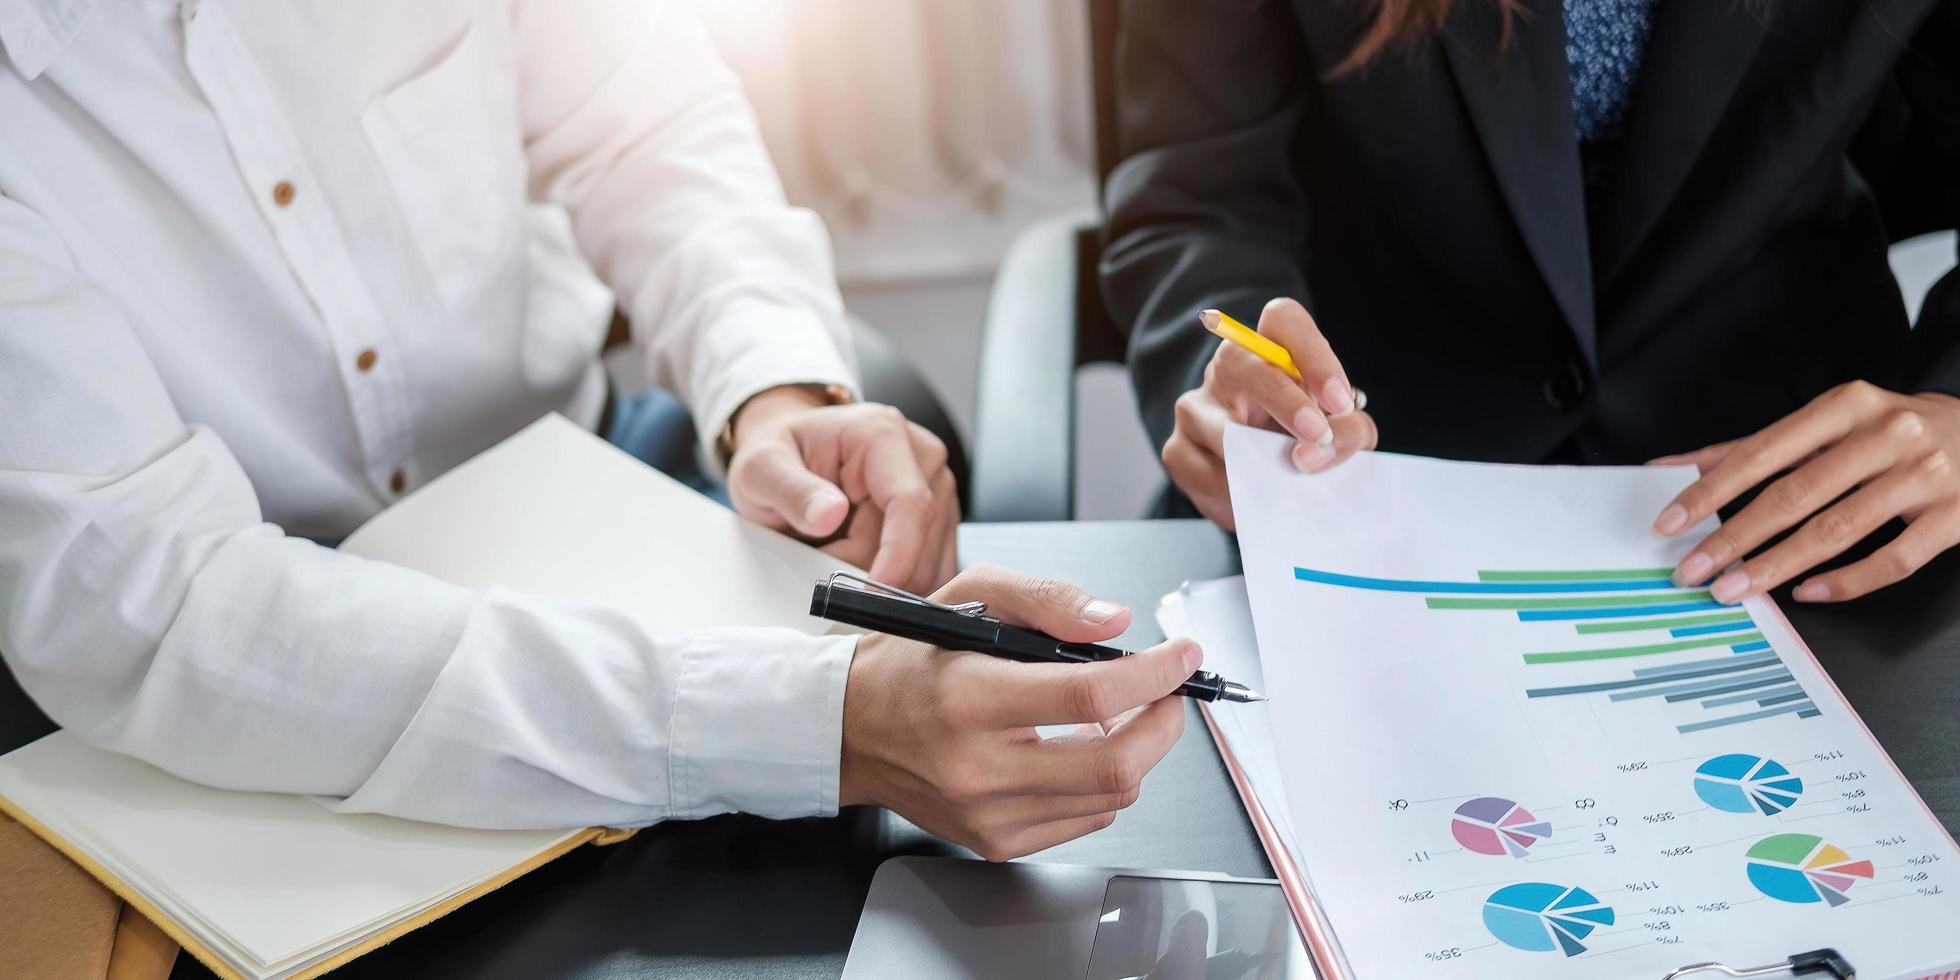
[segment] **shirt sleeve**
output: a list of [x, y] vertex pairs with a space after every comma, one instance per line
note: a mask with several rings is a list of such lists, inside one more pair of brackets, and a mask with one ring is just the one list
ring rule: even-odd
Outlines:
[[46, 714], [80, 737], [190, 779], [225, 788], [317, 794], [338, 808], [484, 828], [626, 826], [739, 810], [775, 817], [827, 814], [836, 808], [842, 698], [853, 641], [774, 630], [734, 630], [662, 638], [613, 609], [499, 591], [473, 592], [412, 571], [322, 548], [263, 522], [251, 483], [217, 432], [182, 421], [127, 317], [74, 271], [58, 238], [31, 210], [0, 196], [0, 390], [8, 393], [0, 419], [0, 655]]
[[753, 393], [790, 383], [857, 384], [826, 231], [816, 214], [788, 205], [738, 80], [717, 54], [711, 38], [687, 4], [678, 0], [512, 0], [521, 105], [533, 195], [568, 207], [580, 248], [622, 301], [651, 381], [674, 392], [692, 409], [708, 452], [728, 418]]

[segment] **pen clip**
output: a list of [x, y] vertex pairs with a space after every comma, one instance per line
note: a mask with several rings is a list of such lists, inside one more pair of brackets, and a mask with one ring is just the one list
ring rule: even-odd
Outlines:
[[879, 582], [851, 572], [840, 570], [831, 573], [826, 580], [826, 586], [837, 588], [840, 581], [855, 583], [854, 590], [865, 592], [882, 593], [901, 600], [965, 616], [978, 617], [984, 616], [988, 605], [982, 601], [974, 601], [950, 605], [938, 602], [885, 583]]

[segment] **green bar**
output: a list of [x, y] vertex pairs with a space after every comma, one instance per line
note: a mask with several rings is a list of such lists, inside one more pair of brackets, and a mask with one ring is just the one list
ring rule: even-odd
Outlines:
[[1426, 597], [1427, 607], [1433, 609], [1560, 609], [1652, 605], [1708, 600], [1713, 599], [1710, 592], [1702, 590], [1653, 593], [1644, 593], [1636, 595], [1592, 595], [1581, 597], [1539, 598], [1494, 598]]
[[1669, 578], [1673, 573], [1673, 568], [1645, 569], [1549, 571], [1529, 570], [1512, 570], [1478, 571], [1478, 580], [1488, 582], [1589, 581], [1612, 581]]
[[1710, 625], [1729, 624], [1748, 621], [1750, 615], [1745, 612], [1730, 613], [1724, 612], [1657, 619], [1610, 622], [1579, 623], [1576, 630], [1582, 634], [1589, 634]]
[[1764, 639], [1760, 632], [1743, 634], [1739, 637], [1733, 634], [1721, 634], [1650, 645], [1616, 648], [1524, 654], [1526, 664], [1562, 663], [1622, 658], [1667, 653], [1712, 646], [1724, 646], [1734, 643], [1752, 642]]

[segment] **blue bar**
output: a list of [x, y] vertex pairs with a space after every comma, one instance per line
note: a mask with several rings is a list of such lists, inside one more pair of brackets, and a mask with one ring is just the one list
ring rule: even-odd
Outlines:
[[1551, 621], [1629, 617], [1655, 616], [1694, 611], [1730, 608], [1713, 601], [1702, 600], [1690, 602], [1648, 606], [1572, 609], [1521, 610], [1517, 613], [1521, 621]]
[[1720, 658], [1682, 663], [1665, 666], [1634, 669], [1633, 673], [1638, 677], [1663, 677], [1681, 674], [1691, 669], [1707, 666], [1726, 665], [1732, 670], [1743, 669], [1774, 664], [1779, 662], [1779, 658], [1773, 654], [1767, 656], [1743, 657], [1732, 654]]
[[1689, 637], [1736, 631], [1753, 630], [1755, 626], [1752, 621], [1745, 620], [1740, 622], [1670, 629], [1670, 634], [1675, 637]]
[[1355, 576], [1296, 567], [1294, 573], [1297, 580], [1322, 584], [1380, 591], [1431, 593], [1470, 593], [1508, 595], [1538, 593], [1604, 592], [1678, 589], [1678, 585], [1667, 579], [1604, 581], [1539, 582], [1457, 582], [1398, 580]]
[[1785, 687], [1777, 688], [1767, 692], [1759, 691], [1751, 691], [1702, 701], [1701, 705], [1705, 708], [1717, 707], [1757, 700], [1765, 697], [1793, 693], [1802, 695], [1801, 686], [1793, 683]]
[[1766, 671], [1736, 676], [1719, 677], [1666, 687], [1659, 687], [1613, 694], [1609, 699], [1617, 701], [1656, 696], [1663, 696], [1670, 700], [1676, 700], [1701, 694], [1726, 694], [1746, 686], [1759, 686], [1770, 683], [1780, 683], [1789, 680], [1788, 671], [1779, 664]]
[[1677, 732], [1688, 733], [1795, 712], [1800, 717], [1814, 717], [1821, 713], [1807, 700], [1778, 706], [1750, 713], [1677, 726]]
[[1758, 705], [1768, 706], [1796, 700], [1806, 697], [1800, 690], [1793, 693], [1786, 693], [1766, 692], [1766, 695], [1758, 700]]
[[1762, 640], [1745, 643], [1732, 645], [1731, 648], [1735, 653], [1746, 653], [1769, 649], [1771, 644], [1766, 640]]
[[1651, 685], [1753, 669], [1780, 664], [1775, 657], [1751, 661], [1729, 659], [1682, 665], [1673, 673], [1654, 676], [1637, 677], [1631, 680], [1600, 682], [1562, 687], [1527, 689], [1527, 696], [1532, 698], [1592, 693]]

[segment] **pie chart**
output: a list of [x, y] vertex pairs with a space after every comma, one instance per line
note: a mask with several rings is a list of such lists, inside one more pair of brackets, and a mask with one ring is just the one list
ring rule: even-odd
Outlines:
[[1798, 904], [1824, 902], [1835, 908], [1850, 901], [1845, 893], [1860, 879], [1870, 879], [1875, 875], [1871, 860], [1853, 860], [1850, 854], [1816, 836], [1801, 834], [1779, 834], [1759, 840], [1746, 854], [1748, 879], [1763, 894], [1776, 900]]
[[1547, 883], [1530, 882], [1509, 885], [1491, 894], [1483, 907], [1483, 920], [1490, 933], [1500, 942], [1518, 949], [1536, 952], [1561, 951], [1567, 956], [1575, 956], [1586, 951], [1583, 941], [1596, 929], [1615, 924], [1615, 912], [1584, 889]]
[[1696, 769], [1693, 786], [1697, 795], [1712, 808], [1733, 813], [1773, 815], [1791, 807], [1802, 794], [1804, 786], [1801, 779], [1775, 760], [1748, 754], [1726, 754], [1709, 759]]
[[1508, 855], [1518, 858], [1525, 857], [1529, 848], [1539, 840], [1552, 836], [1552, 827], [1513, 801], [1496, 797], [1480, 797], [1468, 801], [1456, 809], [1450, 829], [1454, 838], [1468, 850], [1487, 855]]

